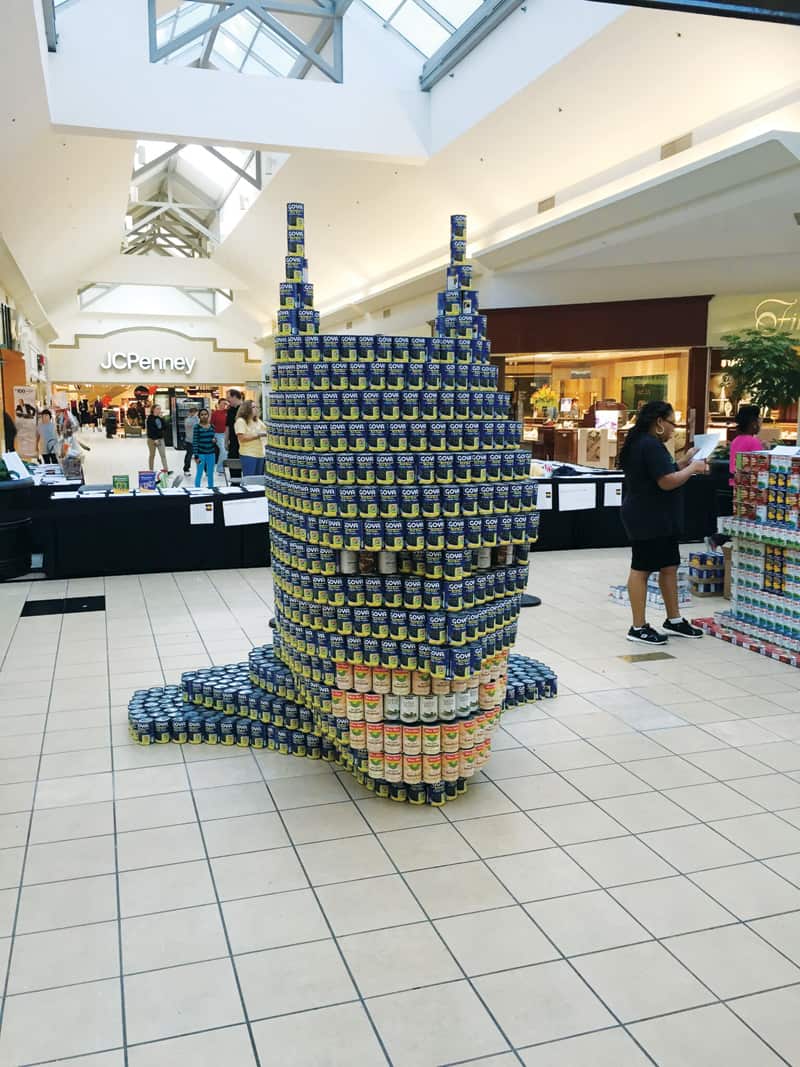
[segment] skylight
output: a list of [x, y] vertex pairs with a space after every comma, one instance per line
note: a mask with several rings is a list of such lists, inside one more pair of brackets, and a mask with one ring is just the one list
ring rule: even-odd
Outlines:
[[384, 24], [398, 33], [427, 59], [447, 42], [449, 38], [481, 5], [484, 0], [360, 0], [384, 20]]
[[342, 17], [352, 0], [263, 0], [248, 5], [239, 0], [160, 0], [148, 0], [151, 37], [151, 61], [279, 77], [303, 78], [313, 66], [330, 80], [342, 81], [341, 57]]
[[260, 194], [264, 184], [284, 163], [288, 155], [273, 153], [263, 158], [256, 150], [141, 140], [136, 145], [122, 248], [124, 254], [153, 254], [191, 258], [207, 258], [232, 231]]

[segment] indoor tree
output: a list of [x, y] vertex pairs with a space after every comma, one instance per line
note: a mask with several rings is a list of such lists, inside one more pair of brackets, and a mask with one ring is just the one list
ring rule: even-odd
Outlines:
[[800, 341], [787, 332], [770, 329], [751, 328], [722, 335], [722, 341], [727, 345], [724, 357], [728, 364], [724, 382], [730, 386], [737, 402], [746, 397], [761, 408], [773, 409], [797, 402], [800, 397], [800, 358], [797, 351]]

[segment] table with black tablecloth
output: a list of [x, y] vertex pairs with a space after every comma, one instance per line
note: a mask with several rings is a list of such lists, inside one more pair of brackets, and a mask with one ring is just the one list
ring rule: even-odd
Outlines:
[[[80, 495], [74, 500], [50, 500], [47, 517], [53, 527], [44, 565], [48, 577], [55, 578], [242, 568], [264, 566], [269, 563], [269, 548], [266, 522], [243, 525], [225, 525], [223, 503], [243, 499], [239, 496], [214, 494], [200, 497], [184, 495], [166, 496], [155, 493], [151, 495], [94, 497]], [[190, 524], [190, 505], [211, 502], [214, 522], [200, 525]]]
[[[548, 487], [550, 491], [550, 508], [540, 511], [539, 537], [532, 550], [537, 551], [618, 547], [627, 546], [629, 542], [622, 525], [620, 506], [606, 506], [606, 486], [621, 486], [622, 476], [617, 473], [587, 477], [558, 477], [539, 480], [540, 496]], [[710, 476], [699, 475], [689, 480], [684, 487], [684, 520], [680, 540], [686, 542], [700, 541], [716, 529], [718, 481]], [[594, 489], [593, 507], [576, 510], [561, 510], [562, 486], [591, 485]]]

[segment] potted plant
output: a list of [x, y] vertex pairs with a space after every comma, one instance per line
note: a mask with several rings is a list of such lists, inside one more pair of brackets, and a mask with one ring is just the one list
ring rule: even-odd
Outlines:
[[800, 397], [800, 357], [797, 350], [800, 341], [785, 331], [751, 328], [723, 335], [722, 340], [726, 345], [725, 358], [729, 365], [724, 378], [725, 385], [731, 387], [736, 402], [746, 398], [763, 409], [779, 408], [797, 402]]
[[551, 387], [547, 385], [543, 385], [531, 395], [531, 405], [534, 411], [539, 413], [542, 417], [546, 418], [558, 410], [559, 397]]

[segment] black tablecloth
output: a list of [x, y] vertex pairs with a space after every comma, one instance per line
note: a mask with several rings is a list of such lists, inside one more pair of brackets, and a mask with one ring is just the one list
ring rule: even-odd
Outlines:
[[[45, 555], [45, 570], [50, 578], [79, 577], [265, 566], [270, 562], [266, 523], [225, 527], [223, 519], [223, 500], [237, 498], [217, 496], [199, 498], [154, 496], [150, 497], [80, 498], [75, 501], [50, 501], [47, 515], [52, 531], [51, 543]], [[214, 523], [205, 525], [190, 525], [189, 502], [213, 501]]]
[[[629, 542], [622, 525], [620, 507], [605, 507], [605, 484], [621, 482], [618, 475], [591, 479], [595, 486], [595, 505], [593, 509], [574, 511], [560, 511], [560, 485], [586, 483], [586, 478], [555, 478], [539, 482], [552, 487], [552, 510], [540, 511], [539, 539], [532, 549], [538, 551], [628, 546]], [[696, 476], [684, 485], [684, 522], [680, 540], [687, 542], [701, 541], [716, 529], [718, 479], [710, 476]]]

